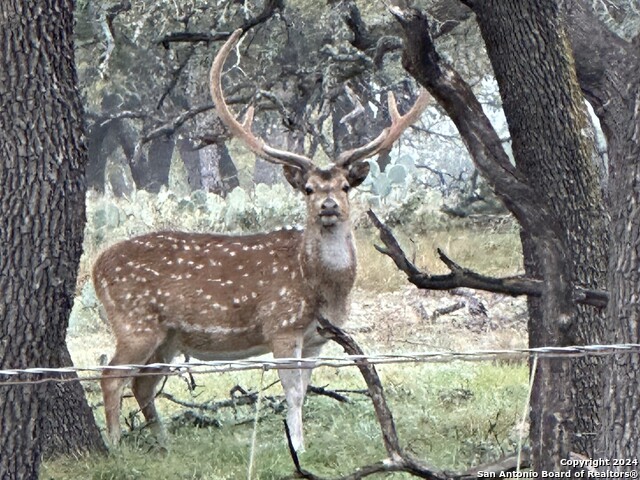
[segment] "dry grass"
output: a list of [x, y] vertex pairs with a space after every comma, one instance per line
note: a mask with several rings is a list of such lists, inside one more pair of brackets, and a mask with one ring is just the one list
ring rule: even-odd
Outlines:
[[[482, 227], [471, 230], [460, 224], [452, 223], [450, 228], [408, 236], [397, 230], [396, 236], [408, 257], [421, 269], [432, 274], [448, 273], [448, 270], [438, 257], [437, 248], [441, 249], [458, 264], [489, 276], [504, 276], [522, 273], [522, 258], [520, 241], [517, 230], [511, 224], [500, 228]], [[358, 287], [375, 292], [396, 290], [407, 284], [406, 277], [398, 271], [392, 261], [374, 248], [374, 244], [381, 244], [374, 231], [369, 229], [360, 229], [356, 233], [359, 260]]]

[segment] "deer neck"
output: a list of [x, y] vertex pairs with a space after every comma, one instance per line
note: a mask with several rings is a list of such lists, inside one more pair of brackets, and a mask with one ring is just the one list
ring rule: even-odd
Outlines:
[[307, 279], [319, 279], [315, 288], [322, 288], [326, 286], [330, 288], [337, 287], [348, 293], [352, 286], [355, 279], [356, 267], [356, 251], [350, 222], [344, 221], [329, 228], [310, 222], [306, 226], [303, 238], [303, 248], [301, 252], [301, 265]]

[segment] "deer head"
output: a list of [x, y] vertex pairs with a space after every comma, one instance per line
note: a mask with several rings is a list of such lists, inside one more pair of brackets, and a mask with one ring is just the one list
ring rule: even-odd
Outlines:
[[221, 83], [223, 66], [229, 54], [236, 46], [242, 34], [242, 29], [237, 29], [219, 51], [212, 65], [210, 73], [210, 91], [220, 119], [233, 135], [242, 141], [252, 152], [270, 162], [283, 165], [285, 178], [297, 190], [302, 192], [306, 197], [308, 226], [319, 225], [329, 228], [348, 220], [349, 214], [348, 194], [351, 189], [360, 185], [369, 173], [369, 164], [364, 160], [390, 148], [408, 126], [415, 122], [427, 106], [430, 97], [424, 88], [411, 109], [404, 115], [400, 115], [393, 93], [388, 92], [388, 107], [393, 125], [383, 130], [375, 139], [364, 145], [342, 153], [329, 169], [318, 168], [311, 159], [303, 155], [278, 149], [268, 145], [261, 139], [254, 136], [251, 130], [254, 113], [253, 107], [249, 107], [243, 121], [239, 122], [231, 112], [224, 99]]

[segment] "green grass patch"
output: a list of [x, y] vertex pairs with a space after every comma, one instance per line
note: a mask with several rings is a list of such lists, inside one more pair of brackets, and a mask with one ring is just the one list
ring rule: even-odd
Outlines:
[[[517, 440], [516, 429], [525, 399], [527, 386], [527, 369], [525, 365], [457, 362], [446, 364], [418, 364], [386, 365], [379, 368], [389, 403], [393, 411], [402, 445], [414, 455], [442, 468], [461, 470], [492, 459], [514, 449]], [[40, 478], [49, 480], [58, 479], [229, 479], [246, 478], [253, 430], [254, 406], [224, 409], [215, 415], [222, 427], [197, 428], [183, 425], [169, 430], [167, 453], [157, 452], [150, 438], [139, 432], [131, 434], [108, 457], [87, 455], [44, 462]], [[307, 451], [300, 456], [304, 467], [322, 475], [335, 476], [353, 471], [358, 467], [385, 458], [380, 432], [370, 400], [365, 395], [351, 394], [348, 405], [323, 396], [308, 395], [304, 410]], [[283, 426], [284, 412], [277, 413], [264, 402], [258, 426], [254, 479], [277, 479], [292, 473], [293, 467], [284, 441]], [[260, 372], [198, 375], [197, 397], [192, 397], [181, 378], [170, 378], [165, 387], [167, 391], [186, 400], [201, 402], [228, 397], [228, 390], [236, 384], [255, 391], [260, 384]], [[363, 389], [364, 382], [355, 368], [334, 368], [322, 367], [314, 373], [313, 383], [335, 389]], [[160, 398], [158, 404], [167, 425], [172, 415], [184, 408]], [[276, 372], [266, 372], [263, 384], [267, 385], [277, 379]], [[280, 386], [275, 384], [264, 395], [281, 395]], [[124, 401], [124, 413], [136, 409], [133, 400]], [[101, 396], [97, 392], [90, 395], [90, 401], [97, 403]], [[96, 411], [99, 423], [103, 422], [102, 407]], [[399, 474], [388, 478], [409, 478]]]

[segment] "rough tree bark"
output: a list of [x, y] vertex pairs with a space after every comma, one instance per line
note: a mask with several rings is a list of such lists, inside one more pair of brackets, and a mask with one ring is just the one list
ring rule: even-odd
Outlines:
[[[76, 86], [73, 45], [73, 3], [69, 0], [44, 0], [33, 2], [6, 0], [0, 10], [0, 122], [0, 226], [0, 322], [0, 369], [68, 365], [69, 357], [65, 344], [65, 335], [72, 303], [83, 238], [86, 152], [81, 139], [81, 107]], [[56, 446], [57, 451], [103, 449], [104, 445], [78, 382], [53, 387], [43, 384], [0, 385], [0, 478], [36, 479], [45, 442]], [[29, 376], [21, 375], [10, 380], [29, 380]]]
[[[608, 342], [640, 343], [640, 271], [640, 258], [637, 246], [640, 242], [640, 109], [640, 34], [631, 43], [621, 38], [606, 28], [593, 12], [591, 3], [583, 0], [567, 0], [562, 2], [575, 55], [578, 77], [583, 91], [599, 118], [606, 137], [609, 157], [609, 193], [612, 240], [610, 249], [608, 282], [611, 299], [608, 305]], [[636, 355], [612, 357], [608, 362], [604, 390], [604, 404], [608, 406], [604, 411], [600, 448], [593, 457], [610, 458], [640, 459], [640, 400], [637, 393], [640, 389], [638, 374], [640, 362]], [[635, 464], [612, 467], [624, 471], [637, 471]]]

